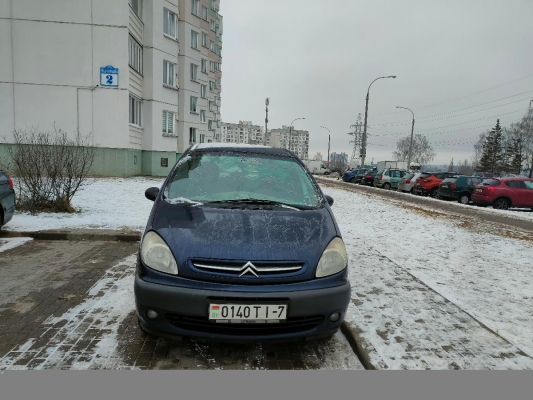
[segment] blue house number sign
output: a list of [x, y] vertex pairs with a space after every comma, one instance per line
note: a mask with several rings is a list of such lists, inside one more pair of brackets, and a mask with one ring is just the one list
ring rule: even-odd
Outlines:
[[100, 68], [101, 78], [100, 82], [100, 86], [105, 87], [119, 87], [119, 69], [109, 65], [108, 66]]

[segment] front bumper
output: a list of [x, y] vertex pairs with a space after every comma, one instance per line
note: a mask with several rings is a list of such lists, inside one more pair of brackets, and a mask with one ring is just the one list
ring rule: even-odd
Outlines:
[[[351, 286], [348, 280], [340, 286], [320, 289], [271, 292], [265, 293], [216, 290], [209, 290], [161, 285], [145, 281], [136, 275], [134, 287], [137, 314], [142, 328], [150, 333], [167, 337], [192, 337], [196, 339], [243, 341], [285, 340], [320, 337], [329, 335], [338, 330], [344, 318], [351, 296]], [[257, 304], [267, 301], [282, 301], [288, 303], [287, 322], [264, 324], [229, 324], [213, 323], [208, 320], [208, 309], [210, 301]], [[337, 322], [329, 322], [329, 316], [338, 311], [342, 316]], [[146, 316], [149, 309], [157, 312], [159, 318], [152, 320]]]

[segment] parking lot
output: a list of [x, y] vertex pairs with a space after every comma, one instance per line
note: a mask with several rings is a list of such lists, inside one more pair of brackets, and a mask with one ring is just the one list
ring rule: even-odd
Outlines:
[[[130, 231], [139, 234], [151, 204], [148, 200], [136, 201], [154, 181], [137, 178], [129, 180], [103, 180], [81, 192], [76, 205], [83, 211], [68, 218], [20, 214], [8, 225], [0, 244], [0, 369], [360, 369], [364, 368], [391, 369], [533, 369], [533, 343], [531, 339], [533, 298], [530, 287], [532, 244], [530, 214], [484, 209], [328, 180], [321, 180], [322, 189], [336, 200], [332, 209], [339, 224], [349, 255], [352, 298], [344, 329], [330, 340], [280, 344], [207, 344], [190, 340], [174, 341], [146, 335], [139, 330], [134, 312], [133, 280], [138, 242], [104, 241], [106, 233]], [[114, 185], [121, 212], [115, 218], [101, 205], [92, 201], [98, 192], [108, 190], [107, 185]], [[48, 229], [61, 229], [60, 240], [33, 240], [21, 237], [5, 238], [11, 234], [29, 234], [41, 220]], [[78, 228], [93, 229], [98, 235], [72, 235]], [[91, 226], [83, 225], [84, 220], [91, 220]]]

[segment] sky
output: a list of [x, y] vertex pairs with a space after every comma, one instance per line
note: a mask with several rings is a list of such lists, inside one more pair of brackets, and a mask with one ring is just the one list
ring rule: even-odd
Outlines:
[[396, 79], [380, 79], [372, 84], [369, 96], [367, 161], [391, 160], [398, 138], [410, 136], [413, 114], [396, 106], [411, 108], [415, 117], [414, 134], [425, 134], [437, 153], [434, 164], [448, 164], [453, 157], [455, 163], [473, 155], [473, 144], [478, 136], [495, 125], [499, 117], [502, 127], [518, 120], [525, 114], [533, 97], [533, 31], [531, 27], [533, 1], [529, 0], [321, 0], [221, 0], [220, 12], [223, 17], [222, 82], [222, 121], [235, 123], [242, 120], [265, 126], [265, 98], [270, 97], [268, 129], [278, 128], [298, 118], [305, 118], [294, 123], [294, 128], [308, 130], [310, 134], [309, 158], [319, 152], [327, 159], [328, 132], [322, 125], [331, 131], [331, 152], [346, 152], [351, 159], [353, 145], [349, 134], [360, 113], [364, 122], [366, 93], [371, 82], [378, 77], [396, 75]]

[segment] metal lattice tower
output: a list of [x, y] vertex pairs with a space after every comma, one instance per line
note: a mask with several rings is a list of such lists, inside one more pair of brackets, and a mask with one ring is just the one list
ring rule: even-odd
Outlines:
[[351, 159], [350, 161], [352, 162], [360, 158], [360, 151], [362, 143], [363, 126], [361, 113], [358, 114], [357, 120], [355, 124], [350, 126], [354, 131], [347, 133], [354, 138], [348, 143], [353, 144], [353, 149]]

